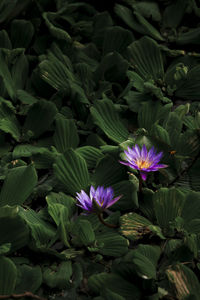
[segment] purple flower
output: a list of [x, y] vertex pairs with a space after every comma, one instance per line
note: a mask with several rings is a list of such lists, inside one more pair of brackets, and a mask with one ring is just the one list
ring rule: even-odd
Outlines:
[[114, 192], [112, 188], [111, 187], [105, 188], [102, 186], [98, 186], [96, 191], [92, 185], [90, 188], [90, 195], [88, 196], [83, 189], [80, 193], [75, 193], [77, 194], [76, 198], [78, 201], [78, 206], [87, 211], [87, 214], [94, 213], [100, 213], [111, 206], [121, 198], [123, 196], [119, 196], [115, 198], [114, 199]]
[[126, 156], [126, 158], [125, 158], [127, 162], [120, 161], [120, 163], [121, 163], [135, 169], [139, 170], [142, 178], [144, 180], [146, 180], [147, 174], [147, 172], [157, 171], [159, 169], [168, 167], [167, 165], [163, 164], [158, 164], [162, 157], [163, 153], [163, 152], [158, 153], [157, 154], [153, 146], [148, 152], [145, 145], [143, 145], [141, 151], [138, 145], [137, 144], [131, 149], [129, 146], [127, 151], [125, 150], [124, 152]]

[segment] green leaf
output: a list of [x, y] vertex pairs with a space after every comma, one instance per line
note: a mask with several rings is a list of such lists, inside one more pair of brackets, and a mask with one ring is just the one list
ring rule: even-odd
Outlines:
[[191, 222], [191, 221], [195, 219], [199, 219], [200, 213], [200, 193], [198, 192], [190, 191], [186, 196], [185, 203], [182, 210], [181, 216], [184, 220], [186, 225]]
[[[17, 20], [16, 19], [12, 21], [11, 26], [11, 39], [13, 48], [28, 48], [28, 46], [29, 46], [34, 34], [34, 28], [31, 22], [26, 20], [21, 20], [23, 19]], [[23, 34], [20, 33], [24, 32], [23, 33]]]
[[164, 40], [160, 33], [155, 27], [151, 25], [151, 23], [146, 20], [136, 9], [134, 12], [134, 15], [139, 24], [141, 24], [145, 31], [145, 34], [147, 34], [151, 36], [153, 38], [157, 40], [162, 41]]
[[51, 288], [56, 288], [63, 289], [68, 287], [69, 288], [71, 284], [70, 283], [70, 279], [72, 275], [72, 265], [71, 261], [63, 261], [65, 262], [61, 262], [58, 266], [56, 264], [51, 266], [51, 268], [45, 268], [43, 273], [43, 277], [44, 283], [48, 285]]
[[184, 105], [180, 105], [175, 109], [175, 113], [179, 116], [181, 120], [184, 120], [186, 114], [187, 115], [189, 113], [190, 109], [190, 105], [191, 104], [187, 103]]
[[151, 221], [155, 220], [155, 214], [153, 204], [153, 197], [154, 193], [151, 189], [145, 188], [143, 186], [142, 192], [143, 190], [143, 199], [142, 204], [140, 201], [140, 209], [144, 215], [145, 216]]
[[0, 7], [0, 23], [4, 22], [9, 16], [13, 11], [17, 3], [17, 0], [3, 0], [2, 2], [1, 0]]
[[[100, 82], [105, 80], [112, 83], [115, 82], [123, 81], [129, 66], [129, 64], [127, 60], [123, 58], [124, 57], [117, 52], [115, 50], [114, 52], [110, 52], [105, 55], [102, 59], [98, 67], [95, 72], [94, 77], [95, 75], [95, 81], [99, 83], [100, 80]], [[103, 93], [107, 92], [108, 89], [110, 89], [110, 85], [106, 82], [105, 81], [104, 86], [102, 82], [102, 87], [103, 91], [99, 90], [99, 97], [101, 97]]]
[[127, 253], [128, 251], [128, 244], [129, 246], [127, 239], [121, 236], [117, 233], [112, 230], [107, 230], [107, 227], [105, 231], [104, 229], [103, 232], [99, 232], [98, 230], [95, 234], [96, 234], [97, 245], [98, 244], [103, 246], [99, 248], [98, 252], [103, 255], [108, 256], [116, 257], [120, 257]]
[[179, 45], [199, 45], [200, 43], [199, 39], [200, 33], [200, 29], [199, 27], [197, 28], [192, 28], [185, 32], [181, 32], [178, 36], [176, 40], [176, 44]]
[[[186, 156], [190, 156], [191, 158], [198, 157], [200, 149], [200, 146], [198, 133], [192, 130], [187, 130], [182, 134], [181, 134], [179, 142], [177, 146], [177, 152], [178, 152], [182, 155]], [[199, 163], [197, 162], [196, 162], [197, 164]]]
[[60, 115], [59, 114], [56, 118], [56, 127], [54, 137], [53, 137], [56, 149], [60, 152], [63, 153], [69, 148], [74, 148], [74, 149], [78, 146], [79, 142], [79, 138], [74, 120], [70, 119], [66, 119], [64, 118]]
[[32, 160], [37, 170], [38, 169], [47, 169], [51, 168], [51, 170], [54, 162], [55, 162], [56, 158], [59, 154], [52, 151], [52, 152], [46, 149], [47, 150], [41, 153], [33, 154]]
[[134, 112], [138, 112], [140, 109], [142, 104], [146, 102], [151, 99], [151, 97], [145, 93], [143, 93], [135, 91], [129, 91], [124, 97], [125, 101], [126, 100], [130, 110]]
[[11, 248], [11, 243], [4, 243], [6, 244], [2, 244], [0, 247], [0, 256], [6, 254], [10, 252]]
[[115, 293], [108, 289], [104, 289], [101, 293], [101, 294], [103, 298], [101, 299], [108, 300], [125, 300], [125, 299], [124, 297], [119, 295], [120, 294]]
[[55, 26], [53, 20], [59, 16], [59, 14], [55, 13], [48, 12], [44, 12], [43, 15], [43, 17], [45, 21], [46, 25], [48, 28], [50, 32], [54, 38], [64, 40], [68, 42], [69, 43], [71, 42], [71, 38], [69, 34], [64, 30], [60, 28]]
[[104, 36], [105, 34], [105, 30], [113, 25], [113, 21], [108, 11], [103, 11], [105, 12], [100, 12], [96, 14], [95, 14], [93, 22], [94, 26], [94, 33], [92, 39], [92, 41], [96, 44], [98, 48], [102, 49]]
[[166, 129], [165, 130], [162, 126], [155, 124], [152, 126], [151, 135], [161, 142], [167, 144], [170, 148], [170, 138], [168, 133]]
[[95, 60], [90, 61], [88, 57], [86, 59], [87, 63], [83, 62], [77, 63], [76, 66], [76, 72], [78, 73], [78, 77], [86, 94], [86, 95], [90, 95], [93, 91], [95, 87], [95, 84], [93, 76], [93, 69], [95, 70], [98, 65]]
[[120, 17], [124, 22], [127, 25], [134, 31], [141, 33], [143, 35], [145, 35], [146, 32], [143, 26], [137, 21], [136, 17], [130, 9], [124, 6], [119, 4], [115, 4], [114, 10], [118, 17]]
[[166, 273], [169, 281], [175, 288], [176, 298], [182, 300], [182, 299], [186, 299], [189, 298], [187, 297], [192, 295], [198, 297], [194, 299], [198, 299], [200, 292], [200, 285], [198, 279], [195, 274], [191, 269], [184, 265], [178, 264], [175, 265], [170, 267], [166, 270]]
[[162, 233], [162, 231], [160, 227], [158, 226], [153, 225], [149, 225], [148, 228], [150, 231], [156, 235], [161, 239], [166, 239]]
[[17, 167], [10, 170], [5, 179], [0, 195], [0, 206], [8, 205], [12, 206], [13, 205], [20, 205], [24, 203], [33, 191], [33, 190], [37, 183], [37, 174], [33, 165], [31, 165], [27, 166]]
[[73, 265], [73, 286], [76, 288], [78, 288], [80, 285], [83, 279], [83, 272], [82, 267], [79, 262], [75, 262]]
[[90, 222], [86, 220], [79, 220], [75, 222], [73, 232], [77, 235], [77, 239], [81, 241], [81, 245], [82, 244], [86, 246], [91, 246], [95, 241], [95, 235], [94, 231]]
[[103, 55], [106, 55], [107, 53], [115, 51], [121, 54], [126, 50], [127, 46], [133, 42], [134, 38], [132, 34], [129, 30], [123, 29], [122, 27], [116, 26], [112, 26], [107, 29], [105, 33], [103, 45]]
[[172, 223], [175, 219], [176, 217], [181, 216], [181, 213], [184, 205], [185, 199], [185, 198], [184, 194], [179, 191], [179, 190], [175, 188], [169, 189], [165, 188], [161, 188], [153, 195], [154, 207], [157, 220], [157, 221], [159, 225], [163, 230], [164, 234], [166, 233], [170, 234], [170, 226], [172, 230]]
[[12, 77], [7, 64], [6, 61], [6, 56], [3, 50], [1, 48], [0, 51], [0, 75], [3, 79], [4, 84], [7, 91], [12, 100], [15, 100], [16, 96], [16, 91], [14, 83], [12, 79]]
[[55, 204], [48, 204], [48, 212], [49, 214], [55, 222], [58, 228], [58, 231], [60, 238], [64, 244], [65, 246], [70, 247], [68, 234], [67, 229], [68, 226], [69, 228], [69, 216], [67, 207], [64, 206], [64, 205], [57, 203]]
[[17, 276], [17, 283], [15, 291], [15, 293], [19, 294], [28, 291], [33, 293], [37, 291], [41, 285], [42, 283], [42, 274], [40, 266], [32, 266], [34, 267], [24, 264], [17, 266], [18, 275]]
[[11, 50], [12, 47], [10, 39], [6, 30], [1, 30], [0, 33], [0, 42], [1, 48], [5, 48]]
[[165, 126], [164, 126], [168, 133], [170, 138], [170, 142], [173, 149], [176, 149], [177, 142], [180, 138], [180, 136], [182, 128], [182, 124], [181, 120], [174, 111], [169, 114], [169, 116], [165, 123]]
[[102, 152], [97, 148], [90, 146], [84, 146], [76, 149], [76, 153], [77, 153], [84, 158], [86, 162], [89, 169], [95, 168], [98, 163], [104, 156]]
[[115, 210], [121, 210], [134, 209], [138, 207], [138, 197], [137, 193], [138, 189], [138, 181], [134, 182], [130, 180], [125, 180], [116, 183], [112, 185], [113, 188], [116, 196], [122, 195], [122, 198], [113, 205], [112, 208]]
[[[152, 140], [150, 138], [146, 133], [146, 132], [142, 127], [141, 132], [139, 128], [138, 133], [138, 134], [136, 138], [135, 143], [136, 144], [141, 148], [142, 148], [143, 144], [145, 144], [147, 148], [148, 149], [152, 148], [153, 144], [152, 145]], [[130, 171], [133, 172], [135, 172], [137, 175], [136, 170], [134, 171], [134, 169], [130, 168]]]
[[73, 198], [62, 193], [56, 194], [58, 193], [50, 193], [46, 198], [46, 200], [48, 204], [48, 212], [56, 224], [58, 228], [58, 233], [61, 239], [65, 246], [70, 247], [69, 240], [69, 236], [70, 220], [74, 211], [75, 207], [75, 202]]
[[126, 174], [125, 168], [120, 164], [112, 157], [109, 155], [107, 155], [103, 158], [102, 158], [97, 166], [94, 174], [92, 178], [96, 185], [102, 185], [107, 186], [107, 187], [116, 183], [123, 180]]
[[165, 8], [163, 16], [163, 21], [164, 27], [168, 27], [175, 28], [179, 25], [185, 13], [186, 8], [188, 3], [187, 0], [178, 0], [174, 2], [173, 2]]
[[189, 116], [185, 116], [183, 119], [184, 124], [190, 129], [192, 130], [199, 129], [200, 127], [200, 114], [199, 112], [194, 116], [196, 117]]
[[149, 220], [138, 214], [134, 213], [129, 213], [120, 217], [120, 230], [121, 234], [128, 238], [130, 240], [135, 241], [139, 239], [144, 237], [145, 235], [150, 233], [150, 231], [148, 228], [149, 225], [153, 225], [152, 224]]
[[15, 147], [12, 154], [13, 155], [13, 159], [15, 159], [23, 157], [31, 157], [32, 155], [43, 154], [48, 151], [45, 147], [39, 147], [34, 145], [28, 144], [23, 144], [25, 145], [20, 144]]
[[16, 90], [24, 88], [28, 77], [29, 69], [29, 63], [27, 57], [23, 54], [25, 53], [21, 53], [17, 58], [15, 61], [14, 66], [13, 64], [11, 75], [12, 73], [12, 79], [14, 83]]
[[188, 172], [190, 184], [193, 190], [196, 191], [200, 191], [200, 176], [199, 172], [200, 164], [200, 159], [197, 159], [193, 165], [189, 170]]
[[139, 40], [132, 43], [128, 48], [130, 61], [132, 65], [143, 79], [147, 80], [152, 79], [156, 80], [155, 81], [159, 79], [163, 79], [164, 74], [163, 61], [162, 57], [161, 52], [158, 45], [155, 41], [148, 37], [144, 37]]
[[199, 85], [198, 85], [200, 78], [200, 66], [198, 65], [188, 71], [185, 81], [184, 79], [182, 82], [182, 83], [176, 91], [175, 94], [176, 97], [179, 97], [188, 100], [197, 100], [198, 102], [200, 92]]
[[[184, 242], [185, 246], [193, 253], [195, 259], [199, 258], [198, 257], [199, 247], [199, 224], [200, 218], [198, 221], [198, 224], [191, 222], [187, 229], [189, 231], [186, 233], [185, 231], [185, 235]], [[193, 224], [195, 226], [192, 228]], [[192, 231], [195, 233], [191, 233]], [[190, 232], [189, 235], [188, 232], [189, 232]], [[196, 231], [197, 234], [195, 234]]]
[[0, 98], [0, 128], [3, 132], [11, 134], [11, 135], [16, 141], [20, 141], [21, 134], [20, 129], [20, 125], [14, 113], [14, 108], [11, 103], [12, 102], [7, 101], [2, 98]]
[[167, 104], [163, 106], [159, 103], [157, 102], [149, 101], [145, 103], [141, 106], [141, 107], [138, 114], [138, 120], [139, 126], [140, 128], [144, 128], [149, 131], [151, 130], [152, 126], [160, 120], [167, 118], [168, 115], [170, 111], [172, 105], [171, 104]]
[[159, 247], [158, 246], [144, 245], [140, 244], [137, 249], [133, 251], [133, 261], [135, 269], [139, 276], [145, 279], [152, 279], [150, 278], [156, 279], [157, 275], [156, 274], [156, 269], [158, 260], [161, 252]]
[[166, 246], [164, 250], [164, 252], [168, 257], [173, 256], [175, 251], [176, 251], [182, 246], [183, 242], [181, 239], [175, 239], [171, 238], [173, 239], [168, 239], [167, 243], [166, 241]]
[[63, 55], [61, 51], [58, 47], [54, 47], [55, 54], [51, 52], [48, 53], [48, 59], [42, 61], [39, 66], [40, 71], [42, 78], [56, 90], [60, 90], [72, 98], [77, 102], [77, 96], [81, 104], [82, 103], [89, 104], [89, 102], [81, 86], [81, 82], [78, 79], [73, 72], [73, 70], [71, 62], [67, 56]]
[[17, 277], [17, 270], [15, 265], [10, 259], [6, 257], [0, 256], [0, 295], [8, 295], [12, 294], [15, 290], [16, 283]]
[[52, 103], [46, 100], [41, 100], [40, 98], [40, 101], [32, 105], [29, 110], [27, 114], [26, 120], [24, 126], [24, 132], [27, 133], [28, 131], [32, 131], [34, 135], [34, 137], [38, 137], [39, 136], [47, 130], [54, 120], [55, 116], [57, 112], [56, 106]]
[[28, 104], [30, 105], [35, 103], [39, 101], [34, 97], [25, 91], [23, 90], [18, 89], [20, 90], [17, 90], [17, 98], [24, 104]]
[[139, 91], [142, 92], [144, 92], [144, 81], [136, 72], [132, 71], [127, 71], [127, 75], [130, 81], [130, 82], [133, 86], [134, 87]]
[[160, 100], [164, 103], [171, 103], [171, 100], [169, 98], [165, 97], [164, 96], [161, 88], [157, 86], [156, 85], [152, 80], [148, 80], [150, 81], [144, 82], [144, 92], [145, 92], [150, 95], [151, 95], [151, 98], [155, 96], [156, 98]]
[[73, 195], [83, 189], [83, 190], [87, 188], [90, 182], [89, 177], [89, 175], [87, 167], [86, 162], [81, 156], [71, 149], [68, 149], [64, 154], [59, 156], [56, 160], [56, 162], [54, 165], [54, 170], [55, 174], [59, 181], [63, 184], [67, 191]]
[[102, 289], [102, 287], [107, 288], [121, 296], [125, 297], [125, 299], [129, 300], [133, 299], [133, 294], [134, 296], [134, 300], [139, 300], [140, 298], [140, 292], [138, 288], [133, 284], [127, 281], [119, 275], [113, 274], [103, 273], [99, 273], [101, 274], [96, 274], [89, 277], [88, 284], [89, 288], [95, 293], [97, 294], [101, 293]]
[[23, 219], [20, 217], [19, 212], [19, 208], [17, 207], [12, 207], [6, 206], [0, 208], [0, 224], [1, 222], [0, 231], [0, 245], [7, 244], [5, 243], [9, 243], [11, 244], [11, 248], [9, 252], [13, 252], [23, 247], [28, 243], [29, 239], [29, 231]]
[[196, 219], [194, 219], [189, 221], [189, 222], [184, 224], [184, 229], [190, 234], [200, 234], [200, 218]]
[[60, 204], [66, 207], [68, 211], [68, 215], [70, 219], [74, 213], [75, 209], [75, 201], [72, 197], [61, 192], [57, 193], [52, 192], [46, 196], [46, 200], [48, 204], [48, 205], [59, 204]]
[[140, 1], [142, 2], [138, 2], [134, 3], [134, 8], [142, 15], [146, 18], [152, 18], [152, 20], [157, 22], [160, 21], [161, 21], [161, 14], [160, 12], [158, 3], [154, 2]]
[[30, 229], [32, 238], [30, 244], [29, 242], [29, 246], [35, 250], [35, 249], [40, 250], [45, 247], [45, 249], [50, 245], [52, 240], [55, 236], [56, 232], [55, 228], [49, 223], [45, 222], [34, 210], [20, 208], [20, 215], [24, 220], [27, 224]]
[[128, 139], [128, 134], [129, 134], [127, 129], [120, 118], [120, 117], [115, 108], [111, 100], [107, 99], [103, 99], [103, 100], [97, 102], [95, 106], [91, 107], [91, 113], [94, 120], [94, 123], [99, 126], [108, 137], [112, 140], [117, 143], [120, 143]]
[[0, 122], [0, 128], [3, 132], [8, 133], [10, 133], [15, 140], [19, 142], [20, 140], [21, 135], [20, 130], [18, 126], [18, 122], [15, 123], [14, 119], [13, 121], [12, 121], [8, 119], [1, 119]]

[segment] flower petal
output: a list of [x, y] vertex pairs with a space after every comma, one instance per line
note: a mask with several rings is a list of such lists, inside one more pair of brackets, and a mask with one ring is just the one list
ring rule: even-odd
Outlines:
[[147, 177], [147, 173], [145, 172], [140, 172], [140, 174], [143, 180], [145, 181]]
[[96, 190], [95, 192], [95, 190], [93, 186], [91, 186], [90, 189], [90, 199], [92, 200], [94, 198]]
[[156, 165], [153, 167], [152, 167], [151, 171], [156, 171], [161, 168], [165, 168], [169, 166], [168, 165], [162, 164], [158, 164]]
[[118, 161], [122, 164], [128, 166], [133, 169], [135, 169], [140, 170], [140, 169], [136, 164], [131, 162], [128, 162]]
[[129, 153], [128, 151], [124, 151], [125, 154], [127, 159], [130, 160], [136, 160], [136, 154], [134, 153]]
[[147, 156], [148, 154], [147, 149], [145, 144], [143, 144], [141, 152], [141, 157], [143, 161], [146, 161], [147, 160]]
[[130, 168], [134, 169], [139, 170], [144, 181], [145, 179], [146, 181], [147, 173], [149, 172], [153, 172], [158, 170], [161, 168], [165, 168], [168, 166], [163, 164], [158, 164], [163, 156], [163, 152], [159, 152], [158, 154], [153, 146], [148, 152], [145, 144], [143, 144], [141, 151], [139, 147], [137, 144], [132, 149], [128, 147], [128, 148], [127, 152], [126, 149], [124, 152], [126, 156], [125, 161], [126, 159], [126, 162], [120, 161], [120, 163], [130, 167]]
[[76, 198], [78, 202], [77, 206], [79, 206], [83, 209], [89, 211], [92, 209], [92, 202], [88, 195], [84, 192], [86, 191], [81, 190], [81, 192], [79, 193], [75, 193], [77, 194]]
[[140, 158], [141, 156], [141, 154], [139, 146], [138, 146], [136, 143], [135, 148], [132, 149], [134, 149], [136, 154], [137, 154], [137, 158]]
[[151, 161], [152, 161], [153, 158], [156, 154], [154, 147], [153, 147], [149, 150], [148, 155], [148, 160]]
[[118, 201], [122, 196], [122, 195], [119, 196], [115, 198], [111, 200], [113, 201], [110, 201], [106, 207], [107, 208], [108, 208]]
[[161, 152], [159, 153], [153, 157], [152, 156], [153, 163], [158, 163], [161, 159], [163, 155], [163, 152]]

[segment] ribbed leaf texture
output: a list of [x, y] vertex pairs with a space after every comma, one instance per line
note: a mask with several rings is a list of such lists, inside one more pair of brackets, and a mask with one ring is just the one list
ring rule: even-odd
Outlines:
[[73, 195], [77, 192], [80, 192], [81, 189], [86, 189], [88, 186], [90, 181], [86, 161], [78, 154], [74, 151], [70, 149], [63, 153], [65, 154], [59, 156], [56, 160], [56, 162], [54, 165], [54, 170], [55, 174], [58, 179], [64, 186], [67, 191]]
[[120, 143], [126, 140], [128, 136], [128, 131], [124, 124], [123, 123], [112, 102], [108, 99], [105, 99], [100, 101], [95, 105], [96, 106], [91, 108], [91, 113], [94, 119], [94, 121], [103, 131], [106, 135], [116, 143]]

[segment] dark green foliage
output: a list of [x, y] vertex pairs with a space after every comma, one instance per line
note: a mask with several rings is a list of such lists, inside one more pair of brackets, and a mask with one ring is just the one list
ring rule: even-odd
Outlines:
[[24, 263], [18, 264], [17, 262], [18, 281], [19, 282], [16, 286], [16, 293], [23, 293], [27, 291], [28, 290], [34, 293], [34, 292], [38, 290], [38, 289], [41, 285], [43, 280], [42, 279], [42, 274], [40, 266], [33, 266], [33, 267]]
[[29, 240], [29, 229], [28, 227], [21, 216], [20, 217], [19, 207], [15, 206], [12, 207], [8, 206], [3, 206], [5, 207], [1, 207], [0, 216], [1, 221], [0, 238], [1, 245], [6, 245], [4, 244], [10, 243], [10, 245], [7, 252], [12, 252], [17, 250], [21, 248], [27, 244]]
[[89, 183], [89, 175], [86, 162], [83, 157], [82, 157], [74, 151], [70, 149], [69, 149], [62, 155], [58, 156], [58, 157], [55, 164], [54, 165], [54, 170], [55, 174], [59, 181], [63, 184], [65, 188], [69, 193], [74, 194], [82, 189], [86, 189], [88, 187]]
[[[0, 11], [0, 196], [0, 298], [31, 292], [44, 299], [99, 300], [157, 300], [162, 299], [199, 300], [200, 290], [200, 113], [200, 57], [199, 53], [200, 35], [199, 21], [200, 13], [200, 2], [196, 0], [134, 0], [113, 1], [35, 0], [0, 0]], [[164, 152], [161, 163], [169, 165], [164, 169], [149, 173], [141, 188], [138, 170], [119, 164], [125, 157], [123, 151], [136, 144]], [[109, 228], [101, 223], [95, 214], [86, 215], [77, 205], [76, 194], [83, 190], [89, 194], [90, 185], [112, 187], [116, 197], [121, 196], [120, 200], [103, 212], [104, 221], [114, 227]]]
[[27, 199], [33, 191], [33, 190], [37, 183], [37, 174], [33, 165], [31, 165], [27, 166], [17, 167], [12, 169], [8, 172], [1, 190], [0, 197], [0, 206], [9, 205], [11, 206], [16, 205], [22, 205]]
[[9, 258], [2, 256], [0, 258], [0, 279], [1, 277], [0, 286], [0, 291], [1, 295], [7, 295], [14, 292], [15, 291], [17, 276], [17, 269], [14, 263]]

